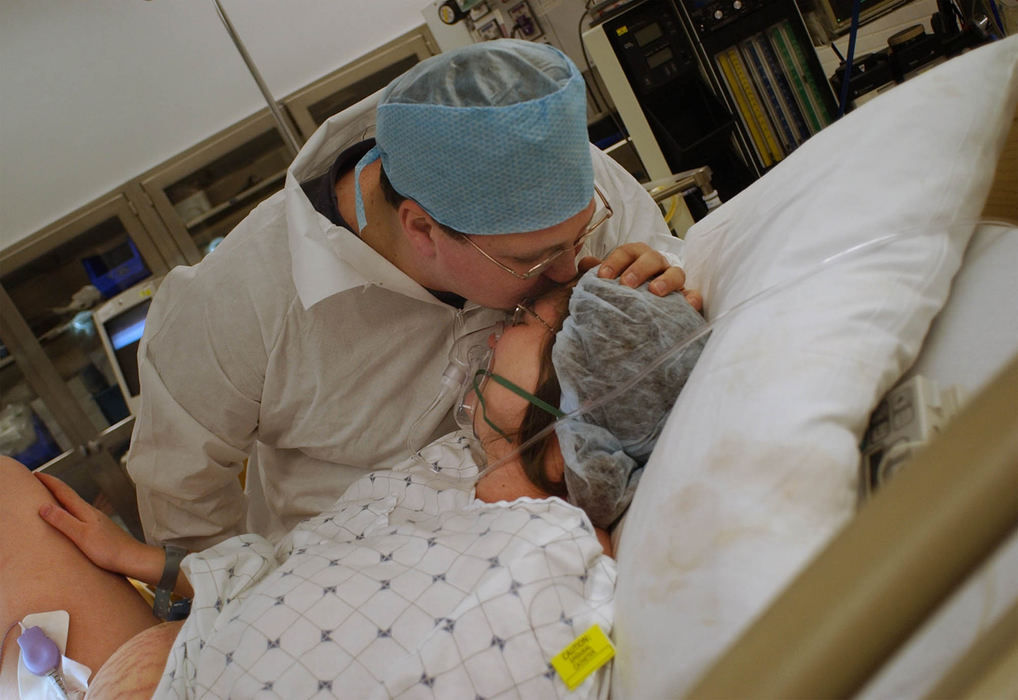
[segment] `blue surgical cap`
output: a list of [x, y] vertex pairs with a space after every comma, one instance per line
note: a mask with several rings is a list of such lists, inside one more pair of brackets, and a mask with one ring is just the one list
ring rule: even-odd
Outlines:
[[[586, 125], [586, 96], [584, 80], [575, 65], [560, 51], [548, 45], [508, 39], [466, 46], [422, 61], [384, 88], [378, 107], [376, 145], [358, 165], [358, 170], [378, 157], [395, 191], [419, 203], [436, 221], [459, 232], [482, 235], [527, 232], [557, 225], [587, 207], [593, 195], [593, 171]], [[359, 201], [358, 218], [364, 216]]]
[[561, 407], [567, 414], [600, 398], [647, 370], [661, 356], [673, 353], [666, 361], [651, 370], [626, 392], [577, 416], [559, 420], [555, 428], [565, 465], [565, 481], [570, 501], [584, 510], [596, 526], [607, 528], [619, 518], [631, 502], [638, 480], [674, 403], [699, 356], [707, 337], [700, 338], [681, 351], [674, 351], [704, 326], [705, 321], [679, 292], [661, 298], [648, 292], [646, 284], [636, 289], [621, 285], [617, 280], [597, 278], [595, 267], [584, 275], [573, 290], [569, 304], [570, 313], [553, 342], [552, 360], [561, 389]]

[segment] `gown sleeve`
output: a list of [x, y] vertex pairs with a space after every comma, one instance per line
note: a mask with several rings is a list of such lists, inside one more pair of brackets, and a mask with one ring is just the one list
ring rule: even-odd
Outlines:
[[166, 276], [153, 302], [139, 350], [139, 368], [142, 391], [127, 466], [137, 489], [139, 513], [147, 540], [154, 543], [170, 543], [197, 550], [246, 531], [246, 504], [239, 477], [257, 434], [268, 357], [293, 297], [279, 293], [280, 276], [262, 262], [268, 253], [245, 239], [248, 232], [261, 231], [264, 239], [275, 220], [256, 209], [211, 255], [194, 267], [177, 267]]

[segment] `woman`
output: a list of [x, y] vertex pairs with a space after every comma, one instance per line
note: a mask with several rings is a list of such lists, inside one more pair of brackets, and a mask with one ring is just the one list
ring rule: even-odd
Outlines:
[[[606, 529], [628, 504], [640, 469], [699, 349], [699, 344], [609, 404], [558, 425], [547, 438], [530, 444], [561, 413], [555, 406], [575, 407], [620, 380], [621, 362], [641, 366], [678, 343], [703, 322], [679, 294], [661, 298], [586, 275], [572, 292], [559, 290], [519, 309], [511, 326], [493, 330], [491, 359], [470, 376], [461, 414], [469, 417], [473, 433], [456, 432], [426, 447], [417, 458], [392, 471], [373, 473], [356, 482], [330, 510], [301, 524], [275, 547], [256, 535], [239, 536], [188, 558], [183, 566], [194, 589], [194, 605], [186, 623], [159, 623], [115, 572], [155, 584], [162, 574], [164, 551], [131, 539], [57, 480], [6, 464], [1, 478], [13, 487], [0, 505], [5, 532], [21, 532], [36, 545], [24, 550], [3, 539], [3, 572], [50, 572], [29, 591], [17, 575], [0, 602], [5, 625], [32, 611], [61, 607], [72, 612], [67, 655], [97, 670], [89, 692], [134, 690], [147, 697], [159, 683], [157, 695], [211, 694], [245, 696], [266, 692], [287, 697], [323, 694], [368, 695], [488, 696], [513, 691], [527, 697], [564, 695], [566, 688], [550, 669], [549, 660], [594, 623], [610, 631], [614, 570]], [[595, 695], [606, 680], [604, 670], [591, 676], [578, 690]], [[490, 465], [472, 489], [478, 444]], [[4, 682], [10, 682], [12, 661], [4, 659]], [[188, 580], [180, 576], [177, 591], [188, 594]], [[17, 511], [7, 512], [7, 500], [19, 502]], [[579, 508], [553, 495], [576, 500]]]

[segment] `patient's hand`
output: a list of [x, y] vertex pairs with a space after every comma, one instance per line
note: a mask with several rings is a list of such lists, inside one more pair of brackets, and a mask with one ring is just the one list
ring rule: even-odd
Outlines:
[[595, 266], [600, 265], [598, 276], [602, 278], [619, 278], [622, 284], [634, 288], [650, 280], [649, 290], [660, 297], [674, 292], [682, 292], [691, 305], [698, 311], [702, 310], [703, 302], [702, 297], [697, 291], [684, 289], [685, 274], [682, 268], [670, 265], [664, 255], [643, 242], [633, 242], [619, 246], [602, 261], [593, 256], [586, 256], [578, 262], [579, 271], [584, 272]]
[[46, 504], [41, 507], [39, 513], [42, 519], [58, 530], [69, 539], [98, 567], [156, 585], [160, 577], [164, 561], [162, 549], [140, 542], [114, 523], [110, 518], [78, 496], [76, 492], [61, 480], [50, 475], [37, 473], [37, 477], [63, 507]]

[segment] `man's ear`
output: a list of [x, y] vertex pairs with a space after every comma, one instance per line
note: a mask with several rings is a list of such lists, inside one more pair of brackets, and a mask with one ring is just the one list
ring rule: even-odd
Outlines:
[[419, 204], [409, 199], [404, 199], [400, 204], [397, 211], [398, 220], [408, 243], [417, 255], [426, 258], [433, 258], [436, 253], [436, 238], [443, 233], [437, 223], [423, 209]]

